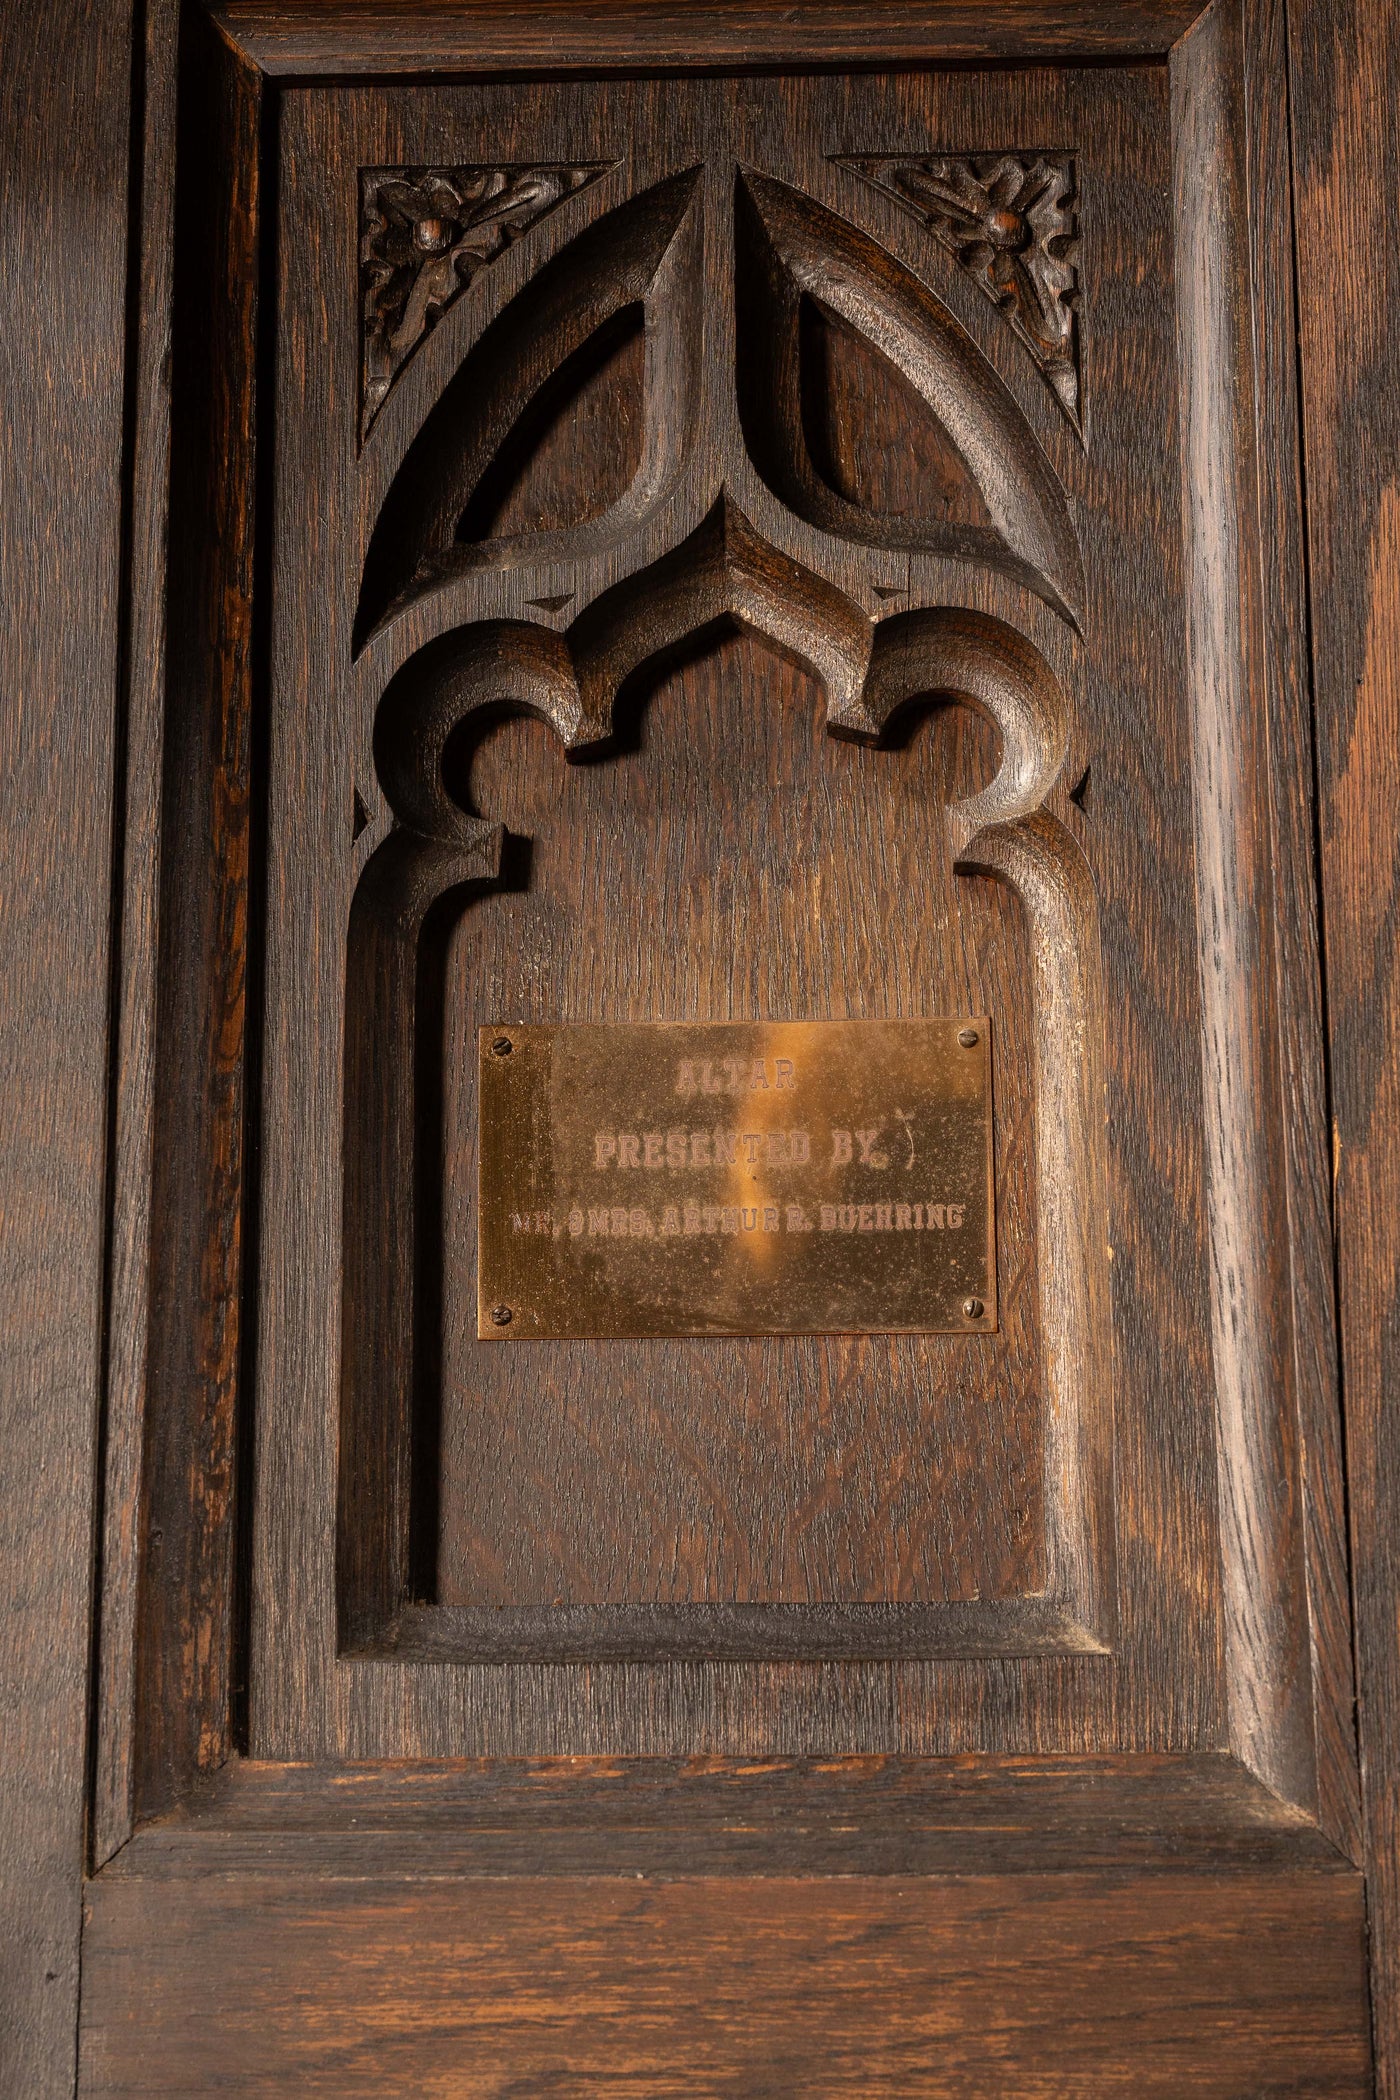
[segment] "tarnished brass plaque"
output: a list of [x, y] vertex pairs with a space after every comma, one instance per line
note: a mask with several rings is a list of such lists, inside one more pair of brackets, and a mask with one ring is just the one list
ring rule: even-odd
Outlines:
[[479, 1334], [484, 1339], [991, 1330], [996, 1321], [989, 1022], [984, 1018], [921, 1020], [485, 1027], [480, 1033]]

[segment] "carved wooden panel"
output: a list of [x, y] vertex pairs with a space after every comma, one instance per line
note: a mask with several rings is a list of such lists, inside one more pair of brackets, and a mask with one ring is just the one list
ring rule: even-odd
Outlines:
[[[260, 981], [249, 1744], [265, 1755], [735, 1749], [1130, 1750], [1215, 1747], [1233, 1725], [1220, 1657], [1232, 1563], [1221, 1527], [1202, 1047], [1169, 90], [1160, 70], [1041, 69], [289, 89], [280, 112], [262, 972]], [[996, 1331], [491, 1341], [477, 1336], [477, 1032], [485, 1025], [989, 1016], [995, 1031]]]
[[[142, 14], [128, 351], [129, 541], [113, 866], [111, 1216], [89, 1249], [104, 1373], [81, 2090], [481, 2090], [624, 2078], [650, 2093], [737, 2090], [1366, 2092], [1369, 2076], [1321, 1037], [1286, 116], [1279, 0], [688, 6], [156, 0]], [[878, 1116], [903, 1132], [939, 1093], [932, 1065], [841, 1066], [856, 1159], [830, 1135], [832, 1287], [777, 1305], [797, 1244], [729, 1299], [642, 1301], [692, 1205], [616, 1208], [545, 1311], [496, 1191], [557, 1142], [612, 1170], [736, 1170], [711, 1212], [728, 1262], [763, 1259], [742, 1176], [767, 1108], [704, 1110], [673, 1148], [645, 1045], [687, 1038], [717, 1099], [713, 1045], [825, 1043], [942, 1043], [944, 1160], [959, 1056], [976, 1054], [977, 1288], [951, 1262], [934, 1309], [893, 1201]], [[497, 1042], [552, 1060], [534, 1095], [506, 1097]]]
[[[1195, 964], [1180, 721], [1171, 394], [1174, 314], [1166, 220], [1142, 204], [1168, 163], [1163, 83], [1133, 75], [1130, 122], [1073, 73], [297, 93], [282, 128], [277, 505], [258, 1377], [261, 1381], [253, 1741], [359, 1738], [358, 1693], [439, 1660], [415, 1739], [484, 1743], [519, 1741], [477, 1705], [471, 1665], [633, 1661], [654, 1676], [654, 1720], [546, 1722], [546, 1742], [675, 1743], [667, 1705], [702, 1658], [744, 1741], [784, 1741], [796, 1665], [906, 1659], [896, 1741], [962, 1742], [989, 1656], [1067, 1657], [1023, 1687], [1044, 1741], [1120, 1741], [1209, 1728], [1213, 1612], [1203, 1330], [1147, 1323], [1135, 1290], [1114, 1318], [1109, 1271], [1167, 1259], [1181, 1286], [1204, 1251], [1188, 1057], [1154, 1072], [1163, 999], [1187, 1018]], [[999, 1328], [982, 1336], [824, 1336], [660, 1342], [478, 1342], [474, 1325], [474, 1038], [486, 1023], [866, 1016], [994, 1014]], [[1115, 1358], [1130, 1538], [1150, 1516], [1157, 1549], [1115, 1574]], [[333, 257], [360, 329], [314, 325]], [[1092, 426], [1080, 424], [1084, 342], [1100, 373]], [[1164, 419], [1142, 446], [1142, 394], [1153, 378]], [[1147, 1162], [1173, 1127], [1174, 1182]], [[1126, 1099], [1151, 1084], [1152, 1139]], [[1142, 1677], [1154, 1618], [1172, 1635]]]

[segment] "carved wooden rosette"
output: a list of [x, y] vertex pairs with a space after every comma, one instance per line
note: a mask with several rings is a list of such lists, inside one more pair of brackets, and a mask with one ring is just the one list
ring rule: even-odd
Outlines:
[[1035, 362], [1076, 431], [1082, 431], [1080, 346], [1078, 322], [1079, 250], [1074, 160], [1069, 154], [936, 154], [920, 157], [885, 155], [840, 157], [838, 162], [915, 215], [1002, 313]]
[[363, 441], [397, 377], [430, 328], [487, 264], [566, 198], [604, 172], [596, 166], [545, 165], [362, 170], [361, 177], [362, 385], [360, 434]]
[[[383, 659], [388, 673], [356, 794], [388, 803], [355, 849], [362, 865], [350, 920], [346, 1033], [345, 1283], [338, 1541], [342, 1639], [352, 1647], [382, 1645], [413, 1582], [409, 1550], [416, 1300], [425, 1251], [419, 1210], [415, 1098], [426, 1048], [415, 1040], [427, 920], [443, 900], [501, 879], [503, 831], [448, 792], [443, 753], [461, 725], [511, 711], [547, 721], [571, 759], [608, 745], [619, 690], [693, 637], [727, 625], [750, 631], [821, 681], [830, 735], [875, 745], [905, 704], [935, 695], [979, 711], [996, 726], [1002, 749], [994, 780], [946, 812], [958, 870], [994, 875], [1018, 895], [1032, 936], [1038, 1249], [1045, 1413], [1046, 1580], [1043, 1596], [1009, 1600], [999, 1634], [983, 1613], [971, 1652], [1102, 1648], [1112, 1640], [1111, 1362], [1107, 1334], [1098, 928], [1092, 879], [1078, 846], [1045, 804], [1067, 756], [1071, 704], [1042, 654], [1003, 619], [909, 592], [893, 615], [877, 577], [862, 604], [850, 591], [850, 550], [927, 553], [997, 573], [1035, 594], [1075, 631], [1084, 599], [1080, 548], [1063, 489], [1015, 397], [932, 289], [856, 224], [791, 186], [750, 169], [706, 162], [620, 201], [609, 184], [585, 224], [512, 297], [485, 301], [460, 339], [461, 354], [390, 482], [367, 545], [354, 645]], [[643, 432], [639, 466], [621, 499], [581, 525], [526, 536], [470, 537], [471, 498], [538, 393], [591, 339], [637, 309], [644, 318]], [[970, 496], [957, 514], [882, 513], [844, 493], [810, 445], [801, 396], [802, 332], [813, 312], [868, 342], [941, 426]], [[409, 608], [436, 633], [395, 665], [395, 634]], [[506, 610], [523, 600], [546, 617], [526, 622]]]

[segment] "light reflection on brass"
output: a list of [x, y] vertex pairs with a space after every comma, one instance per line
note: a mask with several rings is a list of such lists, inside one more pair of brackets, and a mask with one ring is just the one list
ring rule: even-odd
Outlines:
[[983, 1016], [917, 1020], [528, 1026], [496, 1023], [479, 1031], [479, 1335], [484, 1339], [858, 1332], [987, 1332], [997, 1325], [989, 1023]]

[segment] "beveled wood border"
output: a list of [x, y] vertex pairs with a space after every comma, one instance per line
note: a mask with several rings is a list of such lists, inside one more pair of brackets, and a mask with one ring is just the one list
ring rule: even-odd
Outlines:
[[314, 0], [226, 0], [213, 6], [214, 19], [248, 63], [272, 79], [515, 72], [689, 70], [713, 67], [892, 66], [1018, 58], [1050, 60], [1164, 58], [1201, 13], [1205, 0], [941, 0], [920, 6], [901, 0], [875, 0], [864, 8], [850, 0], [733, 0], [689, 6], [678, 0], [603, 0], [527, 0], [514, 6], [491, 0], [349, 0], [318, 6]]

